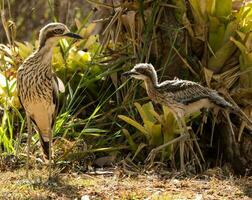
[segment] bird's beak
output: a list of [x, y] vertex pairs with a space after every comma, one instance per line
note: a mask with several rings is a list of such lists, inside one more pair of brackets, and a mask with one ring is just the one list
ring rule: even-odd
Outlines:
[[134, 75], [139, 75], [137, 72], [133, 71], [130, 71], [122, 73], [123, 78], [124, 77], [128, 77]]
[[78, 39], [83, 39], [80, 35], [70, 32], [66, 33], [65, 32], [64, 36], [73, 38]]

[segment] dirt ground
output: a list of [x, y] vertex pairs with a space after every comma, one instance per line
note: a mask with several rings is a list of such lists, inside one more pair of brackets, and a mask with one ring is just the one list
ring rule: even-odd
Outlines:
[[0, 199], [78, 199], [85, 200], [100, 199], [104, 200], [117, 199], [129, 199], [133, 200], [142, 199], [164, 200], [177, 199], [193, 199], [197, 200], [206, 199], [252, 199], [252, 177], [246, 177], [240, 178], [229, 175], [224, 175], [223, 171], [219, 168], [208, 170], [203, 174], [189, 177], [174, 173], [169, 172], [160, 174], [152, 173], [142, 173], [132, 176], [126, 175], [119, 169], [105, 169], [94, 172], [86, 173], [61, 173], [50, 183], [47, 182], [47, 168], [39, 170], [30, 170], [31, 177], [29, 183], [25, 178], [25, 169], [19, 169], [11, 171], [0, 172]]

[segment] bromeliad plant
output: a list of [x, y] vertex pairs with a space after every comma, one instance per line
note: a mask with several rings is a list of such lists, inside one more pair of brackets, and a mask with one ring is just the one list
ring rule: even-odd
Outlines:
[[[249, 70], [250, 65], [249, 62], [250, 42], [251, 18], [252, 8], [252, 4], [250, 3], [244, 6], [240, 7], [238, 11], [232, 10], [232, 0], [209, 0], [205, 1], [197, 0], [189, 0], [189, 5], [187, 8], [184, 0], [174, 1], [173, 2], [179, 9], [175, 10], [176, 16], [179, 22], [184, 25], [192, 41], [191, 45], [194, 53], [196, 53], [199, 59], [201, 69], [205, 75], [204, 79], [208, 86], [219, 87], [225, 87], [225, 89], [229, 89], [235, 86], [235, 83], [239, 75], [241, 87], [250, 87], [248, 83], [250, 78], [248, 77], [250, 73]], [[216, 75], [214, 74], [221, 74], [223, 73], [228, 73], [230, 77]], [[211, 84], [212, 78], [218, 82], [217, 86], [213, 81]], [[187, 15], [189, 10], [192, 14], [192, 16]], [[224, 77], [224, 82], [219, 79]], [[240, 68], [240, 74], [238, 71]]]
[[[215, 73], [221, 72], [229, 60], [236, 50], [235, 45], [230, 41], [230, 37], [236, 35], [236, 31], [239, 26], [239, 20], [236, 20], [232, 14], [232, 0], [208, 0], [204, 1], [198, 0], [189, 0], [189, 5], [187, 8], [184, 0], [181, 0], [172, 2], [180, 9], [175, 10], [176, 16], [179, 22], [184, 25], [189, 35], [192, 42], [191, 44], [194, 52], [202, 56], [200, 60], [202, 66], [213, 71]], [[193, 16], [188, 16], [189, 9]]]
[[[24, 120], [20, 113], [19, 113], [18, 109], [20, 105], [18, 99], [15, 88], [16, 85], [14, 77], [9, 79], [2, 74], [0, 74], [0, 101], [2, 106], [1, 108], [1, 112], [2, 116], [0, 128], [0, 146], [4, 147], [1, 149], [0, 147], [0, 151], [3, 150], [3, 152], [5, 152], [10, 153], [14, 151], [15, 141], [14, 139], [17, 131], [19, 134], [23, 132], [24, 124]], [[19, 127], [16, 127], [16, 120], [20, 121], [21, 122]]]
[[[167, 108], [163, 106], [163, 114], [158, 114], [155, 110], [151, 101], [141, 106], [138, 102], [134, 103], [137, 110], [140, 115], [143, 122], [143, 126], [135, 120], [128, 117], [124, 115], [117, 116], [122, 120], [136, 128], [138, 131], [134, 134], [129, 134], [129, 131], [123, 131], [133, 151], [139, 153], [138, 146], [134, 141], [133, 137], [139, 133], [145, 137], [146, 141], [146, 145], [151, 145], [152, 147], [156, 147], [173, 139], [179, 134], [179, 131], [175, 120], [171, 112]], [[170, 146], [162, 152], [162, 157], [166, 157], [171, 158], [173, 150], [173, 146]]]
[[[155, 110], [152, 102], [148, 102], [141, 106], [138, 102], [134, 103], [134, 104], [139, 114], [140, 114], [143, 125], [138, 122], [134, 119], [128, 117], [124, 115], [118, 115], [119, 118], [137, 129], [137, 130], [134, 134], [130, 134], [131, 131], [124, 129], [123, 128], [123, 132], [134, 154], [134, 159], [141, 149], [146, 146], [157, 147], [161, 145], [169, 142], [173, 140], [180, 135], [183, 130], [179, 130], [177, 123], [173, 115], [166, 106], [162, 106], [162, 111], [159, 115]], [[162, 150], [161, 160], [167, 159], [172, 160], [176, 152], [175, 149], [176, 144], [171, 144], [166, 148]], [[143, 143], [137, 145], [136, 138], [139, 134], [145, 137], [146, 142], [143, 146]], [[198, 113], [191, 118], [186, 118], [187, 123], [188, 122], [199, 114]], [[144, 159], [147, 157], [141, 157]], [[193, 144], [188, 144], [189, 146]]]
[[17, 96], [16, 87], [16, 70], [19, 63], [19, 56], [17, 52], [17, 48], [15, 48], [5, 45], [1, 44], [0, 47], [0, 94], [1, 111], [2, 119], [1, 117], [0, 136], [0, 151], [11, 153], [15, 150], [15, 144], [16, 140], [14, 139], [17, 135], [22, 133], [24, 128], [24, 120], [18, 110], [20, 108], [20, 104]]

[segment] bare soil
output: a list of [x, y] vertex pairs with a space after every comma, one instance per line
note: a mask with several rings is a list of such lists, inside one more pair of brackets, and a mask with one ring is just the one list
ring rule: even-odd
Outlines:
[[145, 173], [141, 173], [133, 176], [126, 175], [121, 169], [109, 168], [88, 173], [59, 173], [53, 181], [47, 183], [47, 176], [48, 172], [46, 168], [40, 170], [36, 169], [30, 170], [30, 182], [25, 177], [25, 170], [22, 168], [16, 170], [0, 172], [0, 199], [80, 199], [84, 200], [93, 199], [100, 199], [104, 200], [117, 199], [130, 199], [134, 200], [141, 199], [167, 200], [174, 199], [217, 199], [252, 199], [252, 177], [243, 177], [241, 178], [226, 174], [221, 169], [217, 168], [209, 170], [202, 174], [195, 176], [182, 176], [178, 173], [164, 172], [158, 174], [154, 173], [149, 174]]

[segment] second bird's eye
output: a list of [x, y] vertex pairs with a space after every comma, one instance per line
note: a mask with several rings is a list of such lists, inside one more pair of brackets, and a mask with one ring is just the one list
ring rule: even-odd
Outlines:
[[56, 29], [55, 28], [54, 33], [59, 34], [61, 34], [65, 31], [61, 29]]

